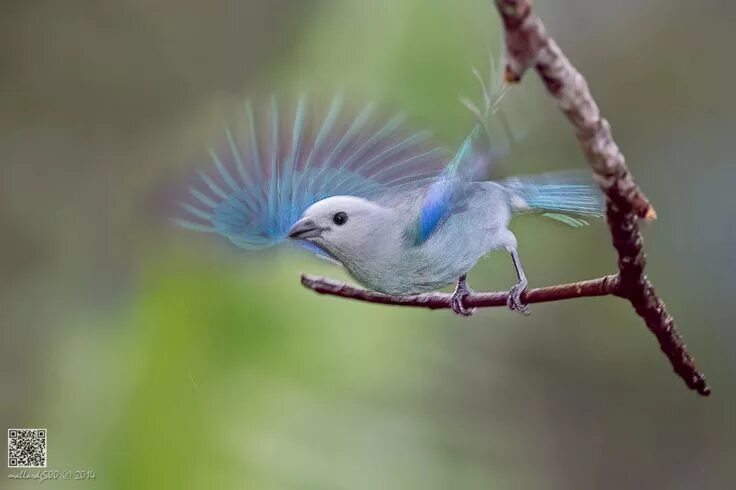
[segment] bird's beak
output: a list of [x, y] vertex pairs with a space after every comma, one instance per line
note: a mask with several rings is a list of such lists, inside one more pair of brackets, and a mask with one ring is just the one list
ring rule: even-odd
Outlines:
[[288, 232], [288, 237], [292, 239], [302, 239], [313, 238], [321, 236], [323, 229], [317, 225], [314, 221], [308, 218], [305, 218], [298, 221], [292, 226]]

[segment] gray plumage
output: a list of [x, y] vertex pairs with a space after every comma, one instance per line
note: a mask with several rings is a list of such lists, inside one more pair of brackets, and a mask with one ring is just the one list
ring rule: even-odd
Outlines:
[[[402, 295], [436, 290], [456, 281], [474, 267], [478, 260], [494, 250], [516, 251], [517, 240], [509, 228], [509, 223], [515, 214], [533, 211], [560, 211], [561, 203], [549, 202], [546, 207], [533, 207], [529, 201], [536, 202], [546, 195], [553, 197], [566, 189], [568, 197], [573, 190], [577, 201], [563, 204], [572, 212], [579, 214], [598, 215], [601, 209], [600, 198], [593, 187], [580, 184], [534, 184], [537, 177], [497, 182], [457, 182], [461, 197], [457, 198], [452, 210], [425, 241], [416, 244], [417, 218], [424, 204], [427, 187], [420, 187], [399, 193], [391, 192], [371, 200], [347, 196], [335, 196], [316, 203], [305, 211], [302, 219], [293, 229], [298, 231], [305, 223], [320, 230], [319, 236], [307, 238], [344, 266], [357, 281], [372, 289], [389, 294]], [[348, 219], [343, 225], [335, 225], [334, 218], [337, 213], [345, 213]]]
[[[202, 185], [190, 189], [191, 199], [181, 204], [188, 216], [177, 220], [180, 225], [193, 230], [219, 234], [238, 246], [253, 250], [267, 248], [290, 238], [319, 255], [341, 263], [358, 282], [373, 290], [398, 295], [432, 291], [457, 281], [451, 309], [463, 315], [473, 313], [463, 306], [463, 298], [470, 292], [464, 277], [477, 261], [493, 250], [506, 250], [511, 256], [518, 278], [508, 296], [511, 309], [526, 312], [521, 296], [527, 283], [518, 253], [516, 238], [509, 228], [510, 219], [517, 213], [537, 212], [575, 227], [584, 222], [581, 217], [602, 215], [602, 197], [589, 180], [571, 172], [512, 178], [496, 182], [479, 182], [480, 171], [491, 162], [493, 153], [485, 144], [489, 138], [485, 122], [477, 124], [453, 157], [440, 149], [427, 147], [427, 132], [409, 134], [400, 128], [400, 117], [383, 124], [370, 121], [372, 106], [367, 106], [350, 122], [339, 122], [340, 102], [338, 98], [321, 122], [306, 118], [306, 100], [300, 99], [290, 127], [285, 127], [273, 100], [268, 134], [257, 131], [249, 104], [246, 108], [249, 130], [246, 134], [227, 133], [227, 145], [211, 152], [215, 173], [201, 172]], [[491, 113], [494, 103], [486, 106], [483, 117]]]

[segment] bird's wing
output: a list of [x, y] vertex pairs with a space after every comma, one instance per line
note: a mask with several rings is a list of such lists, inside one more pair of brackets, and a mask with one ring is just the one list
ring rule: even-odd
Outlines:
[[429, 132], [408, 133], [403, 128], [404, 116], [397, 116], [383, 123], [376, 123], [374, 105], [367, 105], [353, 118], [344, 118], [341, 98], [335, 98], [326, 114], [320, 119], [310, 117], [303, 97], [297, 103], [293, 118], [283, 119], [274, 98], [267, 121], [268, 130], [258, 129], [251, 106], [247, 101], [244, 108], [248, 130], [236, 133], [227, 128], [224, 145], [210, 151], [214, 171], [198, 173], [202, 181], [189, 189], [190, 197], [180, 204], [188, 216], [177, 220], [178, 224], [193, 230], [220, 234], [239, 246], [248, 249], [263, 249], [285, 240], [288, 230], [311, 204], [328, 197], [338, 195], [350, 195], [367, 198], [376, 193], [433, 179], [440, 173], [449, 156], [445, 150], [428, 146]]
[[515, 140], [504, 114], [501, 110], [501, 103], [507, 93], [508, 87], [503, 80], [503, 72], [496, 69], [491, 57], [489, 83], [485, 82], [481, 75], [475, 70], [473, 71], [481, 86], [483, 98], [482, 104], [478, 106], [464, 97], [462, 101], [474, 115], [477, 121], [457, 152], [443, 171], [426, 190], [413, 233], [417, 245], [426, 241], [449, 215], [464, 205], [469, 182], [484, 180], [488, 177], [488, 170], [500, 156], [506, 153]]
[[419, 245], [427, 240], [445, 220], [449, 216], [457, 209], [462, 206], [465, 200], [465, 187], [466, 179], [462, 176], [454, 175], [453, 171], [445, 171], [426, 188], [413, 233], [415, 245]]
[[415, 244], [419, 245], [427, 240], [448, 216], [464, 205], [466, 198], [466, 191], [468, 183], [482, 179], [491, 161], [487, 156], [489, 150], [485, 150], [482, 154], [478, 149], [479, 144], [484, 145], [488, 142], [478, 143], [486, 139], [485, 128], [482, 124], [478, 123], [466, 138], [458, 151], [443, 170], [426, 189], [419, 212], [414, 232]]

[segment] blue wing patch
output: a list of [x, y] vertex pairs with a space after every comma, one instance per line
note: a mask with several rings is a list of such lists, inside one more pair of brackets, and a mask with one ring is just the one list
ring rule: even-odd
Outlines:
[[418, 227], [414, 244], [418, 245], [426, 241], [452, 211], [458, 202], [461, 189], [461, 182], [457, 179], [452, 179], [440, 178], [427, 188], [418, 221]]
[[460, 99], [478, 120], [450, 162], [434, 183], [427, 188], [420, 210], [415, 235], [415, 244], [419, 245], [428, 239], [447, 217], [464, 203], [466, 183], [487, 178], [487, 170], [497, 158], [501, 156], [515, 139], [505, 116], [500, 110], [500, 105], [508, 90], [503, 78], [503, 65], [498, 65], [498, 71], [491, 56], [489, 82], [488, 84], [476, 69], [472, 70], [480, 84], [484, 102], [479, 106], [464, 98]]
[[[275, 99], [271, 101], [270, 115], [258, 125], [251, 104], [246, 101], [244, 113], [247, 130], [238, 133], [226, 128], [224, 144], [210, 151], [213, 171], [199, 173], [201, 182], [189, 189], [190, 199], [180, 204], [187, 217], [176, 220], [179, 225], [197, 231], [221, 234], [237, 246], [248, 249], [262, 249], [284, 241], [288, 230], [311, 204], [331, 196], [346, 195], [365, 197], [414, 182], [425, 182], [438, 176], [449, 158], [446, 150], [428, 146], [429, 132], [408, 133], [403, 128], [404, 118], [399, 116], [377, 125], [374, 105], [367, 105], [353, 118], [344, 117], [342, 98], [334, 99], [325, 116], [320, 119], [310, 118], [305, 98], [301, 98], [296, 105], [293, 118], [284, 119]], [[270, 128], [262, 134], [258, 128], [264, 126]]]
[[427, 189], [420, 209], [415, 236], [415, 244], [418, 245], [426, 241], [447, 217], [461, 204], [465, 196], [463, 191], [464, 183], [477, 179], [485, 168], [489, 161], [480, 157], [473, 148], [482, 135], [483, 129], [481, 125], [476, 125], [464, 141], [462, 146], [444, 170]]

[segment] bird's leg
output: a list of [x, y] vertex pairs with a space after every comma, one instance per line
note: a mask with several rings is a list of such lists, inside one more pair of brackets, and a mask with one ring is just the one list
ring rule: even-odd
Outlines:
[[528, 305], [522, 302], [521, 295], [526, 289], [528, 284], [519, 256], [515, 248], [509, 248], [508, 250], [511, 255], [512, 259], [518, 278], [518, 282], [510, 288], [507, 299], [507, 304], [510, 309], [521, 313], [527, 315], [530, 313]]
[[467, 285], [466, 280], [466, 276], [464, 273], [458, 280], [456, 287], [452, 295], [451, 302], [451, 308], [454, 313], [465, 316], [470, 316], [475, 312], [475, 308], [467, 308], [464, 304], [464, 300], [472, 291]]

